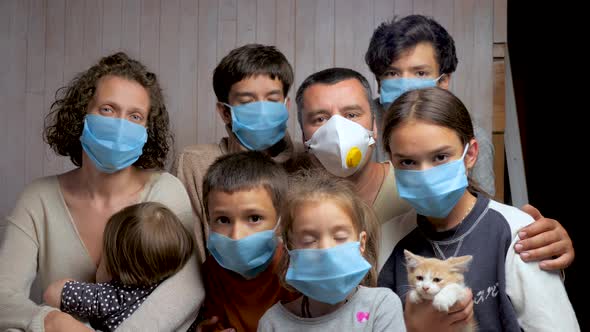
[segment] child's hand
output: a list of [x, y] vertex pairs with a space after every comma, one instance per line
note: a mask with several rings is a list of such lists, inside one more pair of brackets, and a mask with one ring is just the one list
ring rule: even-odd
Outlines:
[[68, 314], [64, 313], [60, 311], [53, 311], [48, 313], [44, 320], [44, 328], [45, 332], [85, 332], [94, 331]]
[[61, 279], [50, 284], [45, 291], [43, 295], [44, 302], [48, 305], [56, 308], [60, 308], [61, 302], [61, 294], [64, 286], [66, 282], [74, 280], [72, 279]]
[[406, 327], [409, 332], [434, 331], [457, 331], [458, 326], [465, 324], [473, 318], [473, 308], [472, 291], [468, 289], [466, 296], [460, 301], [453, 305], [448, 312], [441, 312], [435, 309], [431, 301], [423, 301], [419, 303], [413, 303], [406, 297], [404, 316]]
[[540, 268], [546, 270], [554, 270], [565, 269], [573, 262], [575, 254], [572, 241], [567, 232], [559, 222], [553, 219], [543, 217], [539, 210], [528, 204], [520, 208], [525, 212], [534, 218], [535, 222], [520, 230], [519, 235], [520, 239], [515, 246], [516, 251], [524, 261], [541, 261]]

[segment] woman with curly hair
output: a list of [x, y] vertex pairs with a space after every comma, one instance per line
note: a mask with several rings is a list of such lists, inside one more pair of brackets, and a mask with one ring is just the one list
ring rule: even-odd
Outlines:
[[[66, 330], [85, 327], [70, 316], [48, 306], [36, 303], [40, 294], [31, 294], [31, 285], [35, 279], [42, 290], [55, 280], [67, 277], [93, 283], [102, 254], [103, 233], [109, 217], [123, 208], [137, 203], [151, 201], [162, 203], [172, 210], [193, 234], [195, 220], [188, 195], [179, 180], [163, 170], [172, 140], [169, 128], [169, 120], [158, 79], [144, 65], [121, 52], [103, 58], [96, 64], [72, 80], [69, 85], [59, 90], [46, 121], [44, 139], [57, 154], [69, 157], [77, 168], [68, 172], [35, 180], [26, 187], [13, 211], [7, 218], [4, 239], [0, 240], [0, 330], [9, 329], [39, 331], [64, 330], [63, 324], [69, 326]], [[130, 318], [121, 323], [120, 330], [179, 330], [196, 314], [204, 295], [195, 257], [184, 268], [157, 287]]]

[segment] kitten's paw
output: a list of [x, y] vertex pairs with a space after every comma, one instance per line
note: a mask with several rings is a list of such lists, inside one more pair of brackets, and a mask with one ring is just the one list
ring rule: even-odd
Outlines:
[[411, 290], [409, 294], [409, 301], [412, 303], [420, 303], [422, 299], [421, 299], [416, 290]]
[[442, 292], [439, 292], [434, 298], [432, 303], [435, 308], [439, 311], [444, 312], [448, 312], [450, 307], [457, 302], [457, 297], [452, 294], [446, 294]]

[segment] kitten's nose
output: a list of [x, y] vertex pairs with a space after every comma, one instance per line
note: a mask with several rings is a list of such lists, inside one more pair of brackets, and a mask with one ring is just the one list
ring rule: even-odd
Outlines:
[[429, 286], [422, 286], [422, 287], [424, 291], [428, 291], [429, 290]]

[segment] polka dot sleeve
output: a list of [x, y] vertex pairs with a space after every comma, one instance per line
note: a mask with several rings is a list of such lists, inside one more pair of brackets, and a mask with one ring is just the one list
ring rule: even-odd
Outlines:
[[119, 310], [120, 304], [120, 298], [117, 294], [116, 289], [111, 285], [107, 283], [97, 284], [74, 281], [69, 281], [64, 286], [62, 292], [60, 309], [64, 312], [72, 314], [82, 318], [104, 318]]

